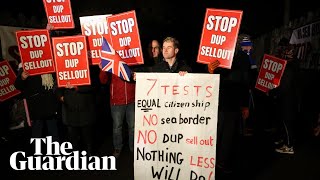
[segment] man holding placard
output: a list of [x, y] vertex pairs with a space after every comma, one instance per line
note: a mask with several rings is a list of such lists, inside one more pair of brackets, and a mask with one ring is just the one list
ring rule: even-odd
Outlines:
[[[220, 74], [219, 109], [218, 119], [217, 142], [217, 169], [221, 170], [223, 176], [228, 177], [232, 176], [233, 167], [234, 163], [234, 149], [237, 148], [236, 145], [237, 136], [239, 136], [239, 131], [241, 119], [246, 120], [249, 116], [249, 72], [251, 67], [249, 55], [243, 52], [238, 52], [234, 57], [232, 63], [231, 69], [221, 68], [217, 68], [220, 64], [219, 60], [214, 61], [208, 65], [208, 69], [209, 73], [214, 73]], [[243, 39], [240, 39], [240, 42], [243, 42]]]
[[221, 170], [223, 176], [230, 177], [232, 174], [234, 160], [233, 155], [233, 151], [236, 143], [235, 138], [238, 132], [241, 118], [247, 119], [249, 115], [248, 104], [249, 100], [249, 86], [248, 75], [250, 68], [250, 62], [248, 57], [243, 53], [235, 54], [236, 45], [243, 12], [240, 10], [215, 9], [207, 8], [198, 53], [197, 62], [207, 64], [209, 73], [215, 73], [220, 74], [219, 108], [218, 118], [217, 141], [217, 151], [216, 155], [217, 163], [217, 170]]
[[162, 61], [154, 66], [152, 69], [153, 72], [169, 72], [173, 73], [184, 72], [190, 72], [192, 71], [190, 67], [182, 60], [177, 59], [177, 55], [179, 51], [179, 45], [180, 45], [178, 40], [172, 37], [168, 37], [164, 39], [163, 44], [163, 49], [162, 53], [164, 58], [164, 61]]

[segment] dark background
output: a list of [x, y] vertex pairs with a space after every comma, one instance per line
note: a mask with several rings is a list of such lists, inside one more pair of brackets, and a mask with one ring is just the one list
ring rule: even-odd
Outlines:
[[[75, 21], [78, 21], [78, 16], [105, 14], [115, 14], [136, 9], [138, 23], [144, 26], [139, 27], [143, 36], [145, 32], [157, 35], [161, 32], [167, 33], [190, 32], [188, 34], [201, 32], [204, 17], [206, 8], [214, 8], [236, 10], [243, 10], [243, 17], [241, 26], [241, 30], [255, 36], [262, 34], [282, 25], [284, 12], [284, 0], [224, 0], [189, 0], [187, 1], [179, 0], [97, 0], [71, 0], [72, 7]], [[28, 16], [36, 15], [34, 16], [45, 18], [45, 12], [42, 0], [23, 1], [17, 0], [6, 1], [5, 10], [17, 13], [22, 12]], [[307, 11], [316, 10], [317, 7], [313, 0], [294, 1], [290, 1], [290, 19], [294, 19], [303, 15], [307, 15]]]

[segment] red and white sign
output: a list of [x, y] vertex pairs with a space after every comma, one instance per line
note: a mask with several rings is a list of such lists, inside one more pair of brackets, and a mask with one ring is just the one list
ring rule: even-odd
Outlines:
[[71, 4], [70, 0], [43, 0], [43, 1], [45, 8], [48, 21], [48, 23], [53, 25], [53, 29], [70, 29], [74, 28], [74, 23], [72, 11]]
[[27, 30], [23, 31], [16, 31], [16, 37], [21, 58], [23, 70], [28, 72], [31, 76], [36, 75], [42, 74], [51, 73], [55, 71], [51, 46], [50, 38], [48, 30]]
[[65, 87], [68, 82], [72, 85], [77, 85], [75, 86], [84, 85], [90, 85], [91, 83], [89, 70], [89, 66], [87, 53], [86, 40], [85, 36], [81, 35], [76, 35], [78, 36], [74, 36], [56, 37], [52, 38], [53, 50], [55, 57], [56, 71], [58, 87]]
[[239, 30], [243, 12], [239, 10], [233, 10], [211, 9], [208, 8], [206, 12], [205, 18], [203, 26], [202, 35], [198, 53], [197, 62], [199, 63], [208, 64], [218, 59], [220, 63], [219, 67], [230, 69], [232, 64], [235, 49]]
[[15, 88], [14, 84], [16, 77], [16, 76], [9, 63], [7, 62], [9, 61], [3, 61], [1, 62], [0, 63], [0, 102], [2, 102], [21, 93], [20, 91]]
[[110, 16], [107, 17], [107, 21], [109, 26], [109, 33], [111, 36], [112, 43], [111, 41], [112, 46], [117, 52], [124, 62], [130, 65], [143, 64], [144, 62], [140, 40], [140, 38], [137, 21], [135, 11], [135, 10], [123, 13]]
[[87, 38], [87, 43], [88, 53], [89, 63], [93, 65], [97, 65], [100, 64], [101, 59], [101, 55], [102, 37], [106, 38], [107, 42], [111, 42], [111, 38], [109, 33], [108, 32], [108, 25], [107, 20], [106, 18], [111, 15], [96, 15], [94, 16], [88, 16], [80, 17], [80, 22], [82, 33], [83, 36], [84, 34]]
[[262, 63], [256, 83], [255, 88], [256, 88], [264, 92], [267, 92], [272, 89], [279, 86], [280, 85], [280, 81], [286, 66], [287, 61], [270, 55], [265, 54]]

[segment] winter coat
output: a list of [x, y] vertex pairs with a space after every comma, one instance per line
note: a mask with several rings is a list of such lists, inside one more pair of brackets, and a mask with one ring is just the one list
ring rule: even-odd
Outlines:
[[173, 64], [171, 68], [170, 68], [169, 64], [165, 61], [161, 61], [160, 63], [156, 64], [152, 67], [152, 72], [163, 72], [174, 73], [178, 73], [179, 71], [183, 71], [192, 72], [192, 69], [187, 65], [185, 61], [177, 59], [176, 60], [174, 64]]
[[[41, 75], [30, 76], [26, 79], [22, 81], [21, 75], [23, 71], [22, 67], [18, 73], [15, 82], [15, 86], [18, 90], [22, 91], [23, 95], [26, 99], [28, 107], [30, 119], [33, 120], [44, 120], [51, 119], [57, 114], [59, 106], [59, 102], [57, 97], [56, 94], [56, 82], [53, 83], [55, 84], [53, 88], [51, 89], [47, 89], [43, 86], [42, 85], [42, 80]], [[55, 81], [55, 74], [52, 74], [54, 81]]]
[[71, 89], [63, 88], [59, 88], [58, 92], [59, 96], [60, 97], [64, 96], [64, 100], [62, 104], [62, 116], [63, 122], [65, 125], [77, 127], [86, 125], [91, 124], [95, 121], [96, 114], [95, 101], [95, 92], [96, 94], [95, 88], [90, 85], [85, 85], [87, 86], [79, 86], [76, 88]]
[[90, 68], [91, 85], [76, 86], [76, 88], [69, 89], [67, 88], [58, 88], [57, 93], [60, 100], [63, 95], [62, 110], [62, 119], [64, 124], [68, 126], [79, 127], [89, 125], [95, 122], [97, 113], [96, 100], [96, 96], [99, 85], [96, 81], [97, 75], [93, 74], [93, 67]]
[[232, 64], [231, 69], [219, 68], [216, 69], [215, 73], [220, 74], [220, 79], [219, 102], [219, 110], [225, 111], [236, 112], [240, 111], [240, 107], [249, 107], [249, 96], [250, 74], [250, 69], [251, 65], [250, 62], [249, 57], [244, 51], [240, 51], [234, 56]]

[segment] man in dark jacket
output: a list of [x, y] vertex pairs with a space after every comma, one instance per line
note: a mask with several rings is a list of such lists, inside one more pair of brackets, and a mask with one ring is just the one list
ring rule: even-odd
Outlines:
[[[213, 73], [220, 74], [220, 81], [219, 100], [218, 115], [217, 138], [217, 150], [216, 154], [217, 162], [217, 169], [221, 176], [226, 178], [230, 178], [233, 174], [234, 158], [237, 141], [237, 136], [239, 136], [239, 127], [242, 118], [244, 120], [248, 118], [249, 114], [249, 73], [251, 66], [249, 55], [241, 48], [234, 56], [231, 69], [218, 68], [219, 62], [215, 61], [209, 64], [208, 65], [208, 72]], [[245, 43], [243, 46], [251, 45], [251, 41], [246, 37], [243, 38], [240, 43]]]
[[164, 60], [152, 67], [152, 72], [167, 72], [184, 74], [187, 72], [192, 72], [192, 69], [187, 65], [185, 61], [179, 60], [177, 57], [177, 55], [179, 51], [179, 41], [172, 37], [168, 37], [164, 39], [163, 44], [163, 50], [162, 52]]
[[92, 155], [93, 151], [93, 128], [92, 126], [96, 119], [97, 110], [95, 99], [96, 101], [96, 97], [98, 82], [94, 80], [98, 79], [98, 74], [94, 74], [95, 67], [99, 70], [98, 66], [90, 66], [91, 85], [75, 86], [69, 84], [64, 88], [59, 88], [57, 92], [59, 98], [62, 103], [62, 119], [64, 124], [67, 127], [68, 139], [73, 145], [75, 149], [79, 150], [84, 149], [89, 154], [87, 155]]
[[[184, 61], [177, 58], [177, 55], [179, 51], [179, 45], [180, 45], [178, 40], [172, 37], [166, 37], [163, 42], [163, 51], [162, 49], [163, 60], [151, 67], [150, 71], [148, 72], [165, 73], [178, 73], [183, 76], [184, 75], [189, 72], [189, 73], [192, 72], [192, 68]], [[136, 72], [134, 72], [133, 75], [133, 79], [135, 82], [136, 78]]]
[[288, 154], [294, 154], [294, 148], [293, 150], [294, 142], [294, 123], [295, 123], [298, 111], [297, 94], [297, 85], [296, 81], [298, 73], [298, 62], [294, 56], [293, 47], [289, 45], [289, 40], [283, 37], [278, 44], [278, 50], [276, 56], [287, 61], [286, 66], [280, 81], [280, 86], [270, 91], [269, 94], [276, 97], [276, 108], [278, 113], [279, 123], [279, 130], [280, 130], [278, 138], [283, 138], [284, 142], [281, 147], [276, 149], [276, 152]]

